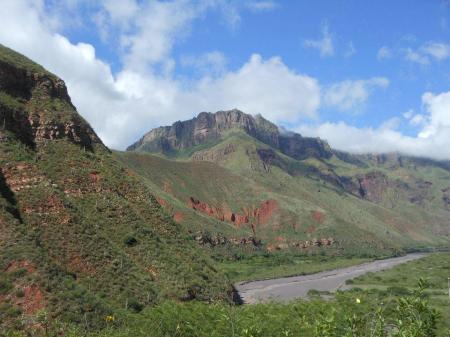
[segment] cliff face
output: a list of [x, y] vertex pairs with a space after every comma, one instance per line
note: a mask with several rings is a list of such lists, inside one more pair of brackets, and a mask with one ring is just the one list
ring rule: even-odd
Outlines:
[[141, 138], [138, 142], [130, 146], [127, 150], [139, 150], [149, 152], [159, 152], [168, 153], [192, 147], [209, 142], [213, 142], [220, 139], [224, 132], [235, 129], [240, 129], [258, 140], [279, 150], [283, 153], [296, 159], [303, 159], [308, 157], [325, 158], [331, 157], [332, 153], [331, 149], [326, 142], [316, 138], [307, 138], [297, 134], [286, 135], [281, 133], [277, 126], [260, 116], [254, 117], [241, 111], [235, 109], [228, 111], [219, 111], [215, 113], [202, 112], [197, 117], [183, 122], [179, 121], [170, 126], [160, 127], [152, 130]]
[[92, 129], [77, 112], [72, 104], [64, 82], [47, 72], [34, 72], [6, 62], [0, 58], [0, 118], [1, 128], [0, 141], [8, 139], [7, 133], [13, 134], [22, 142], [33, 147], [47, 140], [66, 138], [79, 145], [90, 148], [94, 144], [102, 144], [100, 140]]

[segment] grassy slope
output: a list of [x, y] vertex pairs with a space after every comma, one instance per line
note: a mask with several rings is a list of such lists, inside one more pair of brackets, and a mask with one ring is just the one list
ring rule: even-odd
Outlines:
[[[128, 336], [132, 337], [146, 336], [151, 332], [153, 336], [199, 336], [203, 337], [250, 336], [278, 337], [283, 336], [343, 336], [350, 335], [356, 337], [377, 336], [428, 336], [447, 337], [450, 332], [449, 321], [448, 299], [442, 296], [445, 283], [445, 272], [448, 268], [449, 254], [432, 255], [422, 260], [404, 264], [387, 271], [370, 274], [357, 280], [358, 286], [369, 285], [366, 290], [357, 288], [322, 299], [320, 294], [312, 295], [309, 301], [301, 300], [286, 304], [269, 303], [243, 306], [229, 306], [219, 303], [208, 305], [196, 302], [184, 303], [167, 302], [154, 308], [150, 308], [139, 314], [116, 315], [114, 320], [102, 332], [89, 334], [97, 337]], [[419, 274], [430, 273], [431, 289], [425, 290], [425, 297], [411, 298], [408, 291], [398, 286], [405, 286], [412, 291], [417, 285]], [[424, 327], [425, 318], [429, 315], [430, 306], [438, 309], [442, 316], [438, 318], [436, 334], [412, 329], [414, 325]], [[81, 328], [74, 328], [72, 335], [79, 335], [87, 333]], [[410, 311], [400, 304], [408, 302]], [[383, 289], [372, 285], [380, 283], [384, 284]], [[396, 331], [404, 326], [402, 332]], [[414, 276], [405, 278], [405, 274]], [[387, 284], [395, 287], [387, 288]], [[375, 332], [377, 325], [379, 330]]]
[[366, 290], [375, 289], [383, 290], [394, 296], [412, 291], [416, 285], [419, 277], [424, 277], [428, 283], [429, 289], [427, 292], [432, 305], [438, 309], [443, 314], [439, 325], [442, 330], [450, 328], [450, 300], [448, 292], [448, 277], [450, 277], [450, 253], [437, 253], [416, 261], [413, 261], [400, 265], [388, 270], [375, 273], [370, 273], [356, 278], [352, 284], [355, 286]]
[[[234, 210], [268, 199], [276, 199], [281, 206], [269, 224], [260, 228], [258, 235], [268, 241], [273, 241], [280, 236], [301, 240], [311, 239], [315, 237], [334, 237], [341, 242], [344, 247], [351, 250], [356, 241], [359, 245], [366, 246], [369, 253], [384, 250], [388, 247], [395, 248], [416, 246], [448, 245], [448, 237], [442, 236], [439, 231], [446, 226], [450, 213], [439, 198], [439, 187], [449, 180], [450, 172], [436, 168], [431, 171], [427, 168], [394, 170], [375, 166], [369, 162], [364, 168], [348, 164], [334, 157], [328, 162], [313, 160], [297, 161], [278, 153], [285, 163], [285, 170], [275, 166], [265, 168], [256, 153], [256, 149], [269, 147], [240, 132], [229, 132], [222, 141], [207, 149], [203, 148], [202, 153], [219, 153], [230, 144], [235, 146], [235, 151], [216, 160], [216, 163], [192, 162], [184, 160], [171, 161], [141, 153], [132, 153], [118, 154], [125, 163], [137, 171], [149, 181], [159, 186], [174, 184], [172, 196], [184, 202], [190, 195], [215, 206], [228, 205]], [[393, 179], [400, 178], [407, 173], [415, 179], [421, 179], [433, 182], [432, 194], [427, 198], [422, 206], [414, 205], [407, 201], [405, 196], [395, 199], [395, 205], [390, 196], [394, 192], [390, 189], [380, 204], [362, 200], [346, 193], [330, 183], [318, 178], [314, 171], [329, 173], [330, 168], [342, 175], [354, 175], [379, 170], [389, 175]], [[314, 211], [323, 214], [324, 220], [318, 222], [312, 215]], [[312, 233], [306, 229], [315, 228]]]
[[[168, 298], [186, 300], [194, 298], [201, 300], [229, 299], [230, 286], [224, 275], [215, 269], [212, 262], [197, 246], [182, 226], [176, 224], [158, 204], [148, 188], [139, 178], [130, 175], [103, 145], [97, 144], [89, 151], [65, 138], [40, 142], [33, 148], [24, 144], [20, 135], [3, 127], [0, 131], [9, 138], [0, 143], [0, 274], [0, 324], [21, 324], [20, 314], [34, 315], [40, 310], [46, 310], [51, 316], [94, 326], [102, 323], [105, 314], [126, 308], [136, 310]], [[15, 116], [44, 111], [54, 121], [60, 122], [59, 114], [66, 118], [79, 117], [73, 107], [61, 99], [44, 95], [37, 89], [32, 89], [30, 100], [25, 102], [19, 100], [13, 112]], [[14, 66], [34, 72], [43, 72], [41, 67], [3, 47], [0, 50], [0, 60]], [[5, 112], [4, 102], [0, 101], [0, 120], [11, 118]], [[7, 120], [6, 125], [11, 125], [18, 120]], [[14, 191], [12, 183], [22, 187]]]

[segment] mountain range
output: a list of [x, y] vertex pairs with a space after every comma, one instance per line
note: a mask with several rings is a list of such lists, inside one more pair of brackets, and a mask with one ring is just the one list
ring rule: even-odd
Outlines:
[[126, 153], [116, 153], [123, 162], [145, 179], [159, 198], [161, 204], [170, 209], [177, 221], [186, 225], [193, 231], [214, 236], [223, 235], [233, 240], [246, 237], [260, 238], [269, 250], [308, 249], [312, 246], [327, 246], [329, 251], [344, 251], [359, 254], [376, 254], [386, 250], [392, 251], [448, 244], [450, 239], [450, 207], [448, 194], [450, 190], [450, 162], [405, 156], [396, 153], [356, 155], [332, 149], [326, 141], [283, 130], [259, 115], [253, 116], [236, 109], [213, 113], [203, 112], [193, 119], [153, 129], [128, 148]]

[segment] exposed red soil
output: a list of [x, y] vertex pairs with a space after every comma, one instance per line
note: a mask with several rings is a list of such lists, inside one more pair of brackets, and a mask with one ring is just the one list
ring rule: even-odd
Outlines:
[[261, 203], [260, 207], [255, 209], [253, 212], [253, 217], [257, 219], [257, 223], [260, 224], [264, 224], [268, 222], [272, 216], [275, 210], [277, 210], [278, 206], [278, 205], [276, 201], [271, 199], [272, 200], [267, 200]]
[[156, 198], [157, 201], [160, 205], [161, 206], [165, 208], [169, 208], [170, 206], [170, 204], [165, 200], [161, 198], [157, 197]]
[[45, 308], [45, 300], [43, 292], [40, 289], [38, 285], [33, 284], [26, 286], [22, 289], [23, 291], [23, 297], [16, 297], [14, 301], [16, 305], [20, 307], [24, 313], [28, 315], [32, 315]]
[[325, 220], [325, 215], [321, 212], [317, 211], [313, 211], [312, 214], [312, 218], [316, 221], [321, 224], [323, 224]]
[[184, 219], [184, 214], [181, 212], [175, 212], [173, 216], [174, 221], [178, 223], [182, 222]]
[[219, 207], [215, 207], [191, 197], [188, 201], [188, 206], [193, 209], [199, 211], [212, 217], [214, 217], [222, 221], [231, 222], [239, 226], [250, 223], [255, 224], [265, 224], [269, 222], [274, 212], [278, 207], [276, 200], [267, 200], [262, 202], [259, 207], [249, 207], [243, 208], [243, 214], [238, 214]]
[[32, 273], [36, 270], [34, 266], [29, 261], [25, 260], [21, 260], [17, 261], [14, 261], [10, 263], [7, 267], [5, 271], [8, 272], [12, 272], [19, 269], [23, 269], [27, 270], [28, 273]]
[[94, 172], [89, 173], [89, 177], [90, 177], [92, 183], [96, 184], [96, 183], [100, 182], [101, 178], [101, 176], [99, 172], [96, 171], [92, 171]]

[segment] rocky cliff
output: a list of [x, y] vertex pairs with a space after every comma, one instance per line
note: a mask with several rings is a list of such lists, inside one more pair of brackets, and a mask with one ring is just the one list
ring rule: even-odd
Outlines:
[[295, 159], [304, 159], [309, 157], [324, 158], [329, 158], [333, 155], [331, 149], [326, 142], [317, 138], [307, 138], [295, 133], [287, 133], [281, 132], [277, 126], [259, 115], [255, 116], [250, 115], [236, 109], [228, 111], [219, 111], [215, 113], [202, 112], [196, 117], [190, 120], [184, 121], [179, 121], [170, 126], [160, 127], [152, 130], [141, 138], [138, 142], [128, 147], [128, 151], [136, 150], [154, 153], [161, 152], [167, 154], [181, 150], [194, 147], [201, 144], [212, 143], [221, 139], [225, 132], [232, 130], [242, 130], [259, 141], [277, 149], [283, 153]]
[[27, 60], [19, 55], [12, 64], [1, 52], [0, 61], [0, 141], [5, 141], [9, 136], [14, 135], [24, 143], [33, 147], [47, 140], [66, 138], [73, 142], [82, 146], [91, 148], [93, 144], [101, 144], [101, 141], [85, 120], [78, 114], [70, 99], [64, 82], [60, 79], [38, 67], [33, 68], [21, 66], [20, 60], [24, 64]]

